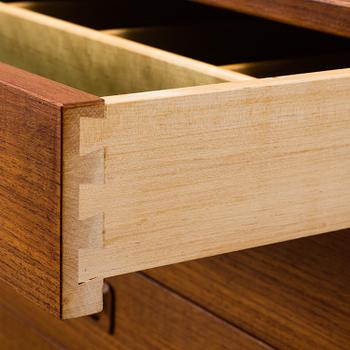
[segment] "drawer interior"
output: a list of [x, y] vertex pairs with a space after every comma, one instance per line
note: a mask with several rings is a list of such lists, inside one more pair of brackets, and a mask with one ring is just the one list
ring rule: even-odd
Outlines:
[[281, 24], [262, 20], [253, 17], [233, 15], [231, 19], [219, 20], [215, 19], [193, 23], [162, 26], [110, 29], [106, 31], [107, 33], [196, 59], [202, 61], [219, 66], [236, 63], [279, 60], [287, 59], [292, 60], [299, 57], [318, 56], [325, 56], [330, 53], [341, 55], [348, 51], [348, 40], [288, 26]]
[[[54, 27], [65, 27], [67, 35], [62, 40], [57, 34], [47, 35], [49, 41], [56, 37], [57, 45], [46, 44], [45, 34], [41, 32], [42, 40], [38, 39], [38, 30], [33, 24], [23, 29], [22, 33], [25, 37], [18, 46], [13, 47], [8, 39], [18, 37], [20, 30], [14, 29], [5, 35], [1, 43], [0, 59], [38, 74], [94, 94], [101, 96], [201, 85], [230, 81], [243, 81], [253, 77], [259, 78], [300, 73], [320, 71], [347, 67], [350, 54], [349, 40], [342, 38], [265, 20], [228, 11], [216, 9], [186, 1], [173, 1], [169, 4], [159, 1], [143, 3], [135, 1], [128, 2], [114, 1], [94, 1], [88, 2], [83, 6], [78, 2], [71, 1], [61, 2], [13, 2], [12, 6], [48, 15], [100, 31], [82, 31], [82, 27], [47, 20]], [[82, 41], [81, 35], [87, 37]]]
[[[99, 96], [104, 96], [209, 84], [228, 81], [247, 80], [246, 76], [232, 72], [223, 70], [218, 67], [119, 37], [114, 36], [73, 23], [83, 24], [88, 22], [91, 28], [102, 27], [97, 24], [93, 24], [90, 20], [79, 17], [74, 21], [70, 22], [61, 20], [35, 12], [36, 8], [46, 10], [49, 14], [55, 13], [58, 5], [57, 15], [64, 12], [67, 20], [74, 16], [76, 6], [82, 7], [80, 2], [63, 2], [59, 5], [50, 3], [41, 5], [31, 2], [24, 3], [11, 3], [2, 7], [0, 26], [1, 43], [0, 60], [48, 78]], [[152, 14], [151, 7], [145, 12], [132, 2], [122, 5], [122, 1], [118, 1], [119, 7], [113, 10], [106, 6], [99, 5], [100, 11], [104, 10], [98, 18], [107, 18], [112, 16], [114, 20], [112, 27], [133, 25], [140, 16], [134, 8], [137, 7], [147, 21], [140, 21], [143, 25], [150, 23], [158, 24], [160, 20], [165, 21], [170, 17]], [[91, 16], [96, 7], [87, 2], [83, 7], [83, 13], [88, 12], [87, 17]], [[194, 11], [188, 12], [182, 9], [181, 13], [185, 13], [185, 19]], [[187, 7], [187, 2], [175, 1], [176, 5], [183, 3]], [[123, 18], [118, 25], [118, 18]], [[160, 12], [164, 6], [159, 5]], [[121, 13], [120, 17], [113, 14]]]

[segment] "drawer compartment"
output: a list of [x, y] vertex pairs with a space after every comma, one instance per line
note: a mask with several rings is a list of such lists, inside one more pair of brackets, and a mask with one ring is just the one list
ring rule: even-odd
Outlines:
[[[102, 282], [104, 278], [139, 270], [327, 232], [349, 227], [350, 170], [350, 104], [348, 100], [350, 89], [350, 69], [343, 69], [259, 79], [103, 32], [70, 23], [11, 5], [0, 4], [1, 60], [57, 81], [51, 81], [5, 65], [0, 69], [1, 97], [5, 107], [0, 115], [0, 122], [5, 126], [0, 133], [7, 157], [0, 178], [6, 184], [0, 192], [5, 201], [0, 204], [1, 213], [10, 212], [10, 216], [1, 214], [2, 226], [7, 228], [4, 243], [0, 248], [13, 262], [11, 270], [3, 257], [0, 276], [33, 300], [59, 316], [69, 318], [97, 312], [102, 306]], [[342, 54], [348, 41], [321, 37], [320, 42], [328, 43], [321, 51], [337, 67], [346, 66]], [[24, 209], [31, 213], [29, 224], [17, 217]], [[45, 130], [46, 139], [40, 136], [48, 116], [52, 122]], [[35, 157], [36, 139], [44, 151]], [[240, 63], [233, 56], [219, 64]], [[32, 119], [23, 124], [21, 120], [29, 111]], [[13, 189], [22, 189], [21, 197], [15, 197]], [[274, 55], [257, 59], [281, 59]], [[34, 182], [37, 187], [32, 191], [27, 190]], [[39, 195], [38, 206], [31, 205]], [[37, 109], [43, 113], [36, 121]], [[29, 171], [37, 175], [32, 179], [28, 175]], [[12, 184], [4, 181], [12, 178], [16, 180]], [[25, 263], [26, 271], [17, 268]], [[316, 45], [313, 54], [320, 53]], [[17, 109], [16, 101], [23, 101]]]

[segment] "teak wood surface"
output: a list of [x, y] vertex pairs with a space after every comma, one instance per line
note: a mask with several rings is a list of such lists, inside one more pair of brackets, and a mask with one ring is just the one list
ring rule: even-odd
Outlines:
[[100, 321], [96, 321], [89, 317], [63, 321], [55, 319], [19, 296], [14, 300], [13, 291], [5, 286], [0, 285], [0, 340], [5, 349], [18, 350], [43, 350], [56, 349], [77, 350], [81, 349], [94, 350], [98, 349], [111, 350], [128, 350], [132, 349], [147, 350], [161, 349], [172, 350], [181, 350], [186, 349], [199, 350], [209, 348], [213, 350], [273, 350], [269, 346], [231, 324], [217, 317], [211, 313], [183, 298], [142, 275], [134, 274], [114, 277], [109, 281], [116, 293], [115, 331], [113, 335], [108, 334], [104, 326], [109, 317], [102, 315]]
[[99, 322], [86, 318], [62, 322], [53, 318], [19, 296], [14, 297], [13, 291], [5, 285], [0, 285], [0, 338], [3, 346], [13, 349], [62, 349], [98, 348], [113, 349], [155, 349], [200, 349], [211, 343], [212, 348], [247, 349], [270, 349], [264, 342], [271, 345], [273, 349], [290, 350], [307, 350], [317, 348], [328, 350], [347, 349], [350, 335], [350, 278], [348, 266], [350, 257], [348, 250], [350, 238], [348, 230], [283, 243], [145, 271], [155, 282], [138, 274], [114, 277], [108, 281], [115, 289], [117, 298], [116, 319], [116, 331], [113, 336], [107, 335], [105, 327], [108, 317], [102, 314]]
[[294, 25], [329, 33], [343, 36], [350, 37], [350, 0], [193, 0], [202, 3], [220, 7], [270, 19]]
[[62, 160], [62, 119], [66, 112], [73, 115], [76, 107], [84, 108], [92, 104], [101, 103], [101, 99], [4, 64], [0, 64], [0, 212], [0, 279], [8, 283], [34, 302], [57, 316], [61, 316], [62, 278], [61, 262], [62, 258], [61, 240]]
[[177, 293], [262, 340], [276, 349], [285, 350], [300, 350], [321, 349], [325, 350], [348, 349], [350, 342], [350, 229], [301, 239], [218, 256], [146, 271], [146, 274]]

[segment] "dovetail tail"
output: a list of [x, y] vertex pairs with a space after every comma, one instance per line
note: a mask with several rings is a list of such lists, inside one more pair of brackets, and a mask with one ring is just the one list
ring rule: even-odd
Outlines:
[[63, 295], [62, 318], [78, 317], [98, 312], [102, 309], [102, 278], [92, 276], [83, 283], [79, 277], [79, 266], [80, 262], [79, 253], [81, 249], [94, 249], [101, 248], [103, 244], [103, 216], [98, 213], [93, 212], [89, 215], [81, 219], [79, 213], [82, 205], [81, 198], [81, 188], [85, 183], [92, 186], [104, 184], [104, 151], [102, 147], [94, 147], [93, 121], [102, 120], [105, 112], [100, 99], [95, 105], [81, 106], [72, 110], [65, 111], [64, 118], [64, 148], [65, 152], [63, 156], [64, 185], [63, 192], [63, 240], [64, 244], [63, 255]]

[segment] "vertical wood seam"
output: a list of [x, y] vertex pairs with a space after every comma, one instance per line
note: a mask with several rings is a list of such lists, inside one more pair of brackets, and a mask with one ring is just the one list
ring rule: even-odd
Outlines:
[[63, 254], [62, 318], [69, 318], [78, 317], [101, 311], [102, 307], [102, 279], [93, 279], [80, 284], [78, 279], [79, 261], [79, 249], [89, 247], [94, 248], [103, 246], [103, 230], [104, 224], [102, 215], [96, 215], [80, 220], [79, 215], [79, 201], [80, 183], [104, 183], [104, 149], [82, 154], [80, 148], [80, 130], [82, 118], [95, 119], [104, 118], [104, 104], [102, 99], [101, 103], [85, 106], [64, 108], [63, 113], [63, 183], [62, 224], [63, 231], [62, 240]]

